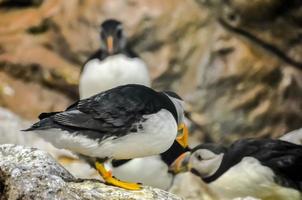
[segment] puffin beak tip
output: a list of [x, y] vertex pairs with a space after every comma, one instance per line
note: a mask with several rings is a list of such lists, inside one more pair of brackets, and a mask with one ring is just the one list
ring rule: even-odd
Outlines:
[[182, 154], [170, 165], [169, 170], [169, 172], [173, 172], [171, 173], [176, 174], [183, 172], [189, 171], [190, 169], [190, 162], [189, 164], [190, 156], [191, 155], [190, 152], [186, 152]]
[[114, 53], [113, 52], [113, 37], [112, 36], [108, 36], [106, 40], [107, 45], [107, 49], [110, 54]]

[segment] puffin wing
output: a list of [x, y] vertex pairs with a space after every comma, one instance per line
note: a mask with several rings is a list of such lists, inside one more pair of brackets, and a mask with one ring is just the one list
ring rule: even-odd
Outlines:
[[[240, 146], [245, 145], [242, 149], [241, 153], [245, 154], [245, 156], [251, 156], [255, 158], [261, 162], [265, 166], [271, 168], [278, 177], [276, 177], [277, 181], [281, 184], [287, 186], [291, 186], [302, 187], [301, 182], [302, 184], [302, 175], [301, 171], [302, 167], [302, 146], [291, 143], [285, 141], [269, 139], [258, 140], [252, 139], [248, 139], [243, 142]], [[237, 149], [239, 144], [235, 144]]]
[[161, 109], [161, 104], [158, 98], [155, 98], [160, 94], [151, 89], [144, 86], [134, 85], [128, 85], [126, 86], [121, 86], [79, 101], [64, 112], [57, 113], [51, 116], [54, 122], [70, 128], [89, 130], [97, 131], [101, 133], [107, 133], [119, 135], [128, 133], [130, 129], [132, 129], [136, 122], [144, 121], [143, 115], [146, 115], [155, 113]]
[[300, 190], [302, 189], [302, 175], [301, 171], [302, 167], [302, 146], [279, 140], [273, 140], [262, 148], [268, 150], [265, 152], [271, 152], [264, 155], [258, 155], [263, 165], [267, 166], [274, 170], [274, 172], [285, 180], [281, 180], [281, 184], [286, 185], [294, 185], [291, 183], [287, 183], [287, 180], [296, 183], [297, 187], [301, 187]]

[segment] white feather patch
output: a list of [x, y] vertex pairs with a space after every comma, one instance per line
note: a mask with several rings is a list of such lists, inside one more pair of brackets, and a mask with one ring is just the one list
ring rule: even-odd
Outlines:
[[112, 171], [114, 176], [122, 180], [132, 182], [137, 182], [150, 186], [166, 190], [172, 185], [173, 178], [172, 174], [168, 173], [168, 167], [162, 160], [160, 156], [151, 156], [147, 157], [141, 158], [136, 158], [118, 167], [113, 167], [110, 164], [109, 167]]
[[150, 79], [148, 70], [146, 65], [141, 59], [137, 58], [130, 58], [122, 54], [118, 54], [116, 55], [107, 57], [107, 58], [101, 61], [98, 59], [93, 59], [87, 62], [81, 75], [79, 85], [79, 91], [81, 99], [86, 98], [98, 93], [121, 85], [130, 84], [139, 84], [144, 85], [150, 87]]

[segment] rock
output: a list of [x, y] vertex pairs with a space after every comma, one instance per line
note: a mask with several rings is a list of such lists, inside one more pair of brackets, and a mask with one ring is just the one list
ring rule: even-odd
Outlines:
[[146, 60], [151, 72], [154, 88], [176, 90], [189, 104], [188, 114], [195, 124], [192, 131], [198, 141], [218, 141], [229, 142], [242, 137], [278, 137], [285, 132], [300, 128], [302, 123], [301, 101], [302, 87], [302, 53], [300, 32], [302, 3], [298, 0], [291, 1], [271, 0], [264, 1], [256, 0], [251, 1], [233, 0], [228, 1], [218, 0], [200, 0], [192, 1], [170, 0], [163, 2], [159, 0], [147, 1], [132, 0], [128, 1], [93, 0], [89, 1], [74, 0], [67, 3], [63, 1], [42, 1], [40, 6], [0, 8], [6, 12], [0, 12], [0, 68], [2, 72], [0, 84], [0, 104], [29, 119], [33, 119], [41, 112], [62, 110], [77, 97], [77, 84], [81, 65], [92, 52], [99, 47], [98, 26], [105, 18], [114, 17], [123, 21], [130, 40], [130, 45]]
[[262, 200], [257, 198], [251, 197], [243, 197], [245, 198], [238, 197], [240, 198], [236, 198], [232, 200]]
[[0, 148], [0, 199], [6, 199], [13, 200], [22, 199], [26, 200], [37, 199], [89, 199], [108, 200], [106, 199], [141, 200], [145, 199], [148, 200], [161, 200], [180, 200], [181, 198], [167, 192], [157, 189], [146, 187], [139, 191], [129, 191], [119, 188], [106, 185], [96, 180], [86, 180], [78, 181], [73, 176], [46, 153], [40, 150], [33, 148], [27, 148], [16, 145], [1, 145]]
[[206, 135], [206, 140], [229, 142], [244, 137], [277, 137], [284, 133], [301, 127], [302, 122], [301, 98], [302, 84], [301, 57], [296, 55], [301, 54], [301, 49], [296, 46], [302, 44], [298, 39], [298, 30], [296, 25], [289, 22], [292, 20], [301, 21], [301, 16], [295, 14], [302, 6], [301, 1], [284, 2], [279, 0], [265, 1], [240, 1], [200, 0], [200, 10], [210, 10], [215, 22], [205, 29], [212, 28], [213, 33], [209, 38], [206, 51], [200, 58], [199, 85], [191, 101], [194, 114], [193, 121], [199, 121], [198, 126]]

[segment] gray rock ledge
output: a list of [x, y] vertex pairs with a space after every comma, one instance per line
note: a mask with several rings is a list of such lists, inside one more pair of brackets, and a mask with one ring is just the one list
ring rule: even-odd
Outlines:
[[130, 191], [119, 188], [106, 185], [96, 180], [84, 180], [80, 182], [75, 179], [70, 173], [59, 164], [47, 153], [37, 149], [8, 144], [0, 145], [0, 200], [14, 200], [53, 199], [51, 200], [79, 199], [84, 200], [89, 199], [108, 200], [112, 199], [117, 200], [175, 200], [180, 200], [181, 198], [162, 190], [149, 187], [145, 187], [139, 191]]

